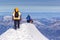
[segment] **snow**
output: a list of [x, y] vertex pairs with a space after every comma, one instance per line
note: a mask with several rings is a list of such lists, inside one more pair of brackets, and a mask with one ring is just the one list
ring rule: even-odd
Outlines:
[[0, 36], [0, 40], [50, 40], [46, 37], [40, 32], [38, 30], [35, 26], [34, 24], [30, 23], [24, 23], [20, 25], [20, 29], [14, 30], [16, 29], [9, 29], [4, 33]]

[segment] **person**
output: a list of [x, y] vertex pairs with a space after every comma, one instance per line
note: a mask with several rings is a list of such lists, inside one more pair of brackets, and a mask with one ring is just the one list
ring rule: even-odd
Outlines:
[[14, 27], [15, 29], [20, 28], [19, 25], [20, 25], [21, 17], [21, 13], [20, 13], [18, 8], [15, 8], [13, 14], [12, 19], [13, 17], [14, 23]]
[[28, 23], [32, 23], [33, 21], [30, 16], [29, 14], [26, 18]]

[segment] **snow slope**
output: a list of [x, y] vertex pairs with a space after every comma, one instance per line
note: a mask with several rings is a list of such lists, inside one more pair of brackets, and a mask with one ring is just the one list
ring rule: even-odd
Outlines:
[[10, 29], [8, 30], [0, 36], [0, 40], [49, 40], [49, 39], [45, 37], [42, 33], [38, 31], [34, 24], [28, 23], [23, 23], [22, 25], [21, 23], [20, 29], [14, 30], [15, 29]]

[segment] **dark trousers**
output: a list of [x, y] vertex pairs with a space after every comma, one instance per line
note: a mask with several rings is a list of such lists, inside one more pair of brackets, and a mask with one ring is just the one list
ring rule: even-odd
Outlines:
[[33, 23], [33, 20], [27, 20], [28, 23]]
[[14, 29], [21, 28], [19, 27], [20, 21], [21, 20], [14, 20]]
[[30, 20], [27, 20], [28, 23], [30, 23]]

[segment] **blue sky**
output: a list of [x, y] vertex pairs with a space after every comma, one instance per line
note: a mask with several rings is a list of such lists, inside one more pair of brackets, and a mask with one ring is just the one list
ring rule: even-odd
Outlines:
[[12, 12], [15, 7], [18, 7], [19, 8], [21, 12], [60, 12], [60, 0], [0, 0], [0, 12], [8, 12], [6, 11], [11, 12]]
[[[29, 12], [30, 13], [30, 12], [38, 12], [39, 14], [38, 15], [33, 14], [33, 15], [31, 14], [34, 19], [34, 17], [37, 18], [37, 17], [39, 18], [43, 16], [43, 17], [48, 17], [49, 18], [49, 17], [55, 17], [56, 16], [56, 17], [60, 17], [60, 0], [0, 0], [0, 12], [13, 12], [15, 7], [18, 7], [20, 9], [20, 12], [24, 12], [25, 13], [25, 12]], [[47, 15], [47, 13], [49, 14]], [[43, 13], [41, 14], [41, 13]], [[59, 13], [57, 14], [57, 13]], [[53, 14], [52, 14], [53, 13]], [[1, 14], [0, 14], [1, 15]], [[34, 15], [34, 16], [33, 15]]]

